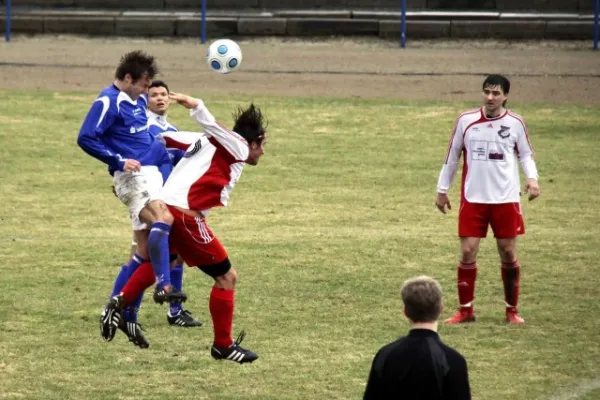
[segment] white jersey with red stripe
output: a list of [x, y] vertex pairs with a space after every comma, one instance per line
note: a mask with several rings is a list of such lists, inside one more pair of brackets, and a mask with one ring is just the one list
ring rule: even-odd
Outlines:
[[520, 201], [520, 184], [518, 164], [522, 167], [526, 178], [538, 180], [538, 174], [524, 118], [507, 109], [497, 118], [486, 118], [483, 108], [465, 112], [458, 117], [450, 141], [446, 159], [439, 176], [437, 188], [439, 193], [447, 193], [453, 181], [461, 155], [464, 154], [461, 195], [470, 203], [500, 204]]
[[204, 136], [192, 144], [189, 132], [181, 132], [169, 133], [164, 136], [168, 147], [186, 149], [186, 153], [173, 170], [163, 188], [163, 196], [166, 204], [200, 212], [206, 216], [211, 208], [219, 206], [226, 206], [231, 192], [239, 179], [249, 154], [248, 142], [241, 136], [219, 124], [200, 99], [199, 105], [190, 111], [190, 115], [204, 128]]

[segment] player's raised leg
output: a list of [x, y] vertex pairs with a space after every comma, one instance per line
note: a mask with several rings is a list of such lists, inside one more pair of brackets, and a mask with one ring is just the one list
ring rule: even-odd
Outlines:
[[[140, 219], [150, 226], [150, 231], [147, 243], [147, 250], [155, 273], [157, 285], [162, 288], [167, 292], [171, 291], [170, 268], [169, 237], [173, 221], [173, 217], [168, 210], [166, 204], [162, 201], [159, 200], [151, 202], [142, 209], [139, 215]], [[159, 180], [162, 187], [162, 175]]]

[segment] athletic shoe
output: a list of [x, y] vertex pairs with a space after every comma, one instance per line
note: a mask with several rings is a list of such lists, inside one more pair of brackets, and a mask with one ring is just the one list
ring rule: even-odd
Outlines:
[[475, 315], [473, 307], [461, 307], [452, 317], [445, 320], [444, 322], [447, 324], [456, 324], [468, 322], [475, 322]]
[[193, 317], [190, 311], [186, 310], [182, 310], [178, 315], [172, 316], [168, 313], [167, 318], [169, 324], [174, 326], [187, 327], [198, 327], [202, 326], [202, 322], [198, 320]]
[[122, 318], [122, 309], [123, 299], [121, 295], [117, 295], [110, 299], [108, 303], [105, 307], [101, 315], [100, 320], [100, 329], [102, 338], [106, 341], [112, 341], [116, 333], [116, 331]]
[[140, 324], [135, 321], [126, 321], [122, 320], [119, 324], [118, 328], [126, 334], [130, 342], [137, 346], [141, 348], [148, 348], [150, 345], [148, 341], [145, 338], [142, 332], [143, 330]]
[[165, 291], [164, 287], [160, 287], [157, 286], [153, 295], [153, 300], [157, 303], [162, 305], [164, 302], [171, 303], [171, 302], [178, 303], [182, 303], [187, 300], [187, 296], [185, 293], [181, 292], [171, 285], [169, 292]]
[[518, 311], [516, 307], [506, 307], [506, 321], [511, 324], [522, 324], [526, 321], [520, 316]]
[[252, 351], [242, 348], [240, 345], [243, 340], [245, 336], [245, 332], [242, 331], [238, 337], [232, 345], [228, 347], [224, 348], [219, 347], [213, 344], [211, 348], [211, 355], [214, 359], [219, 360], [228, 360], [236, 362], [241, 364], [246, 363], [251, 363], [257, 359], [258, 359], [258, 355]]

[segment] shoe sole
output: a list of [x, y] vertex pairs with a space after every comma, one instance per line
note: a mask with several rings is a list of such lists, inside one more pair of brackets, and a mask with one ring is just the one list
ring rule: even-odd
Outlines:
[[174, 327], [189, 328], [196, 327], [200, 327], [204, 325], [202, 323], [198, 321], [197, 324], [193, 324], [195, 325], [185, 323], [183, 324], [179, 324], [175, 322], [172, 322], [168, 321], [169, 325]]
[[453, 321], [445, 320], [444, 323], [448, 325], [455, 325], [459, 324], [476, 322], [476, 318], [474, 317], [471, 319], [467, 319], [459, 321]]

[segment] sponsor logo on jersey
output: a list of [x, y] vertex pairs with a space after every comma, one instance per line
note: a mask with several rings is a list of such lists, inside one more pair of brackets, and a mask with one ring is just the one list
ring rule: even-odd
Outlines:
[[148, 124], [146, 124], [146, 125], [138, 127], [137, 128], [133, 126], [130, 127], [130, 133], [133, 134], [145, 131], [148, 129]]

